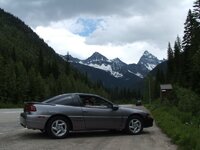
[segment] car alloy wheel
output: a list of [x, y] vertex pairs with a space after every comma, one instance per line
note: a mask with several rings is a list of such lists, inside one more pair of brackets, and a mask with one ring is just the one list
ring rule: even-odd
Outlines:
[[61, 120], [56, 120], [52, 123], [51, 128], [51, 130], [54, 135], [58, 137], [61, 137], [66, 134], [67, 130], [67, 125], [65, 121]]
[[55, 118], [51, 118], [48, 123], [47, 126], [47, 131], [50, 136], [54, 138], [64, 138], [68, 135], [69, 131], [67, 119], [63, 117], [53, 117]]
[[128, 121], [127, 125], [126, 129], [127, 128], [128, 133], [133, 134], [139, 134], [143, 129], [143, 123], [141, 118], [137, 116], [133, 116], [131, 117], [130, 117]]

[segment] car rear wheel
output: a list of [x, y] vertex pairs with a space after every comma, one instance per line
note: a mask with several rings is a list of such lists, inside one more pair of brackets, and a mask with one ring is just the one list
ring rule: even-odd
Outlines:
[[137, 116], [133, 116], [129, 117], [129, 118], [126, 125], [126, 130], [128, 133], [133, 135], [141, 133], [143, 129], [143, 122], [141, 117]]
[[60, 138], [58, 139], [65, 138], [69, 133], [69, 128], [68, 121], [65, 117], [59, 116], [58, 117], [54, 117], [49, 120], [47, 124], [47, 128], [46, 128], [48, 135], [54, 138]]

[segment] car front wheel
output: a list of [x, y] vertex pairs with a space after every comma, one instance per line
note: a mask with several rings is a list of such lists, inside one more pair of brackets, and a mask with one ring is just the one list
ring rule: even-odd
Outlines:
[[129, 118], [127, 122], [126, 129], [126, 130], [129, 134], [133, 134], [133, 135], [141, 133], [143, 129], [143, 122], [141, 117], [137, 116], [132, 116], [130, 117]]
[[47, 131], [48, 135], [49, 135], [54, 138], [60, 138], [58, 139], [64, 138], [68, 135], [69, 131], [69, 127], [67, 119], [63, 117], [54, 117], [52, 118], [48, 121], [47, 128], [46, 127]]

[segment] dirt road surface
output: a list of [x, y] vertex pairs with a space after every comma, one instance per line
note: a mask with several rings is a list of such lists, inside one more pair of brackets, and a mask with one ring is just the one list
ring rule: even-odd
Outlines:
[[[22, 111], [22, 109], [0, 109], [0, 150], [174, 150], [178, 148], [171, 143], [169, 137], [168, 139], [155, 124], [155, 122], [153, 127], [145, 129], [142, 134], [133, 136], [134, 135], [128, 135], [122, 132], [101, 131], [85, 132], [78, 132], [70, 133], [70, 136], [65, 139], [58, 140], [54, 139], [51, 139], [47, 136], [36, 130], [30, 130], [26, 129], [19, 125], [19, 115]], [[126, 107], [130, 107], [128, 104]], [[143, 107], [139, 107], [143, 109]]]

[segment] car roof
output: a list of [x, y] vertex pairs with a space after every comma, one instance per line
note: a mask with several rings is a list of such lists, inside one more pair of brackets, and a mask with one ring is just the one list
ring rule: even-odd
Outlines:
[[78, 95], [89, 96], [93, 96], [102, 97], [100, 96], [95, 94], [87, 93], [63, 93], [65, 94], [56, 95], [56, 97], [60, 97], [70, 95]]
[[78, 95], [93, 96], [98, 96], [99, 98], [99, 95], [88, 93], [72, 93]]
[[58, 98], [71, 95], [85, 96], [93, 96], [101, 98], [111, 103], [112, 103], [112, 102], [108, 100], [108, 99], [98, 95], [89, 93], [65, 93], [63, 94], [57, 95], [46, 100], [43, 102], [47, 102], [50, 101], [55, 98], [57, 99]]

